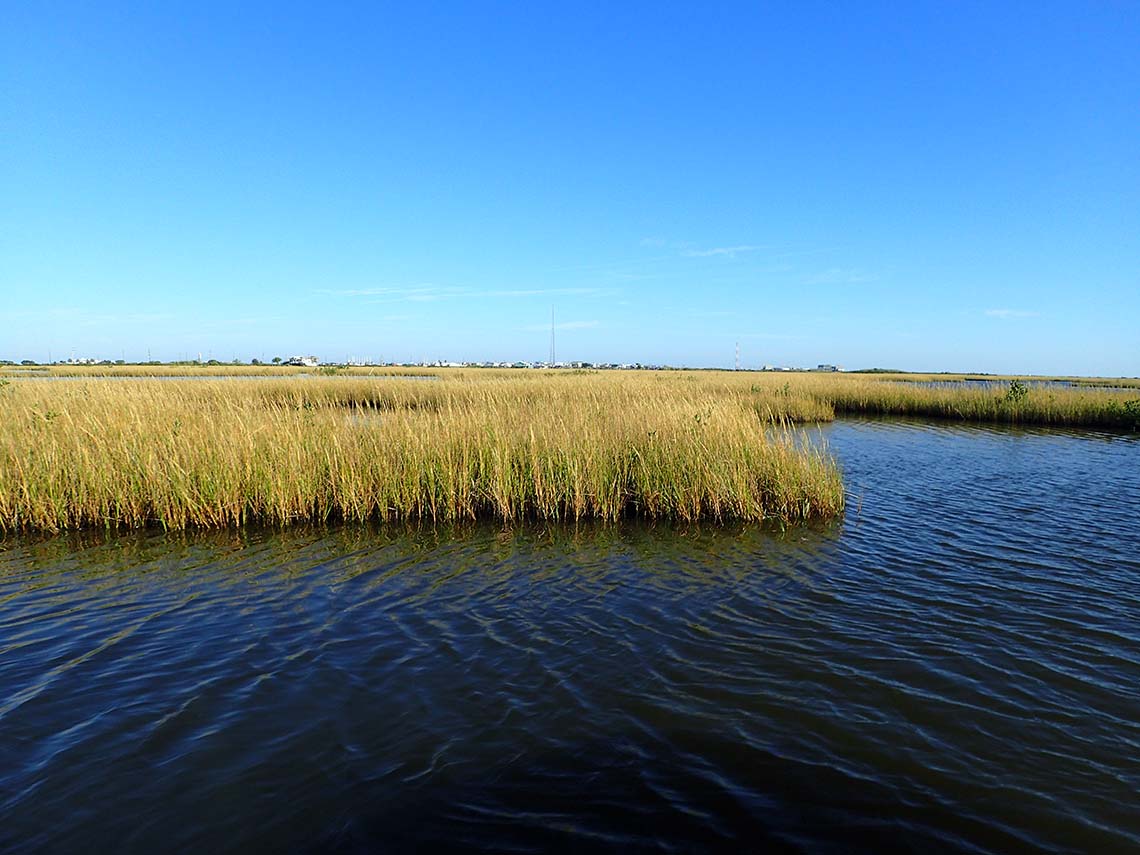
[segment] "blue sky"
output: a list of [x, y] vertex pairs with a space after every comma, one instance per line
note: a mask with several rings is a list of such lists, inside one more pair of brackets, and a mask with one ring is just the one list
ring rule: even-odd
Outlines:
[[547, 356], [551, 306], [557, 311], [559, 358], [731, 366], [737, 341], [743, 363], [1038, 373], [1140, 375], [1140, 6], [1133, 3], [430, 4], [44, 4], [0, 8], [0, 357], [235, 358], [314, 353], [325, 359], [541, 359]]

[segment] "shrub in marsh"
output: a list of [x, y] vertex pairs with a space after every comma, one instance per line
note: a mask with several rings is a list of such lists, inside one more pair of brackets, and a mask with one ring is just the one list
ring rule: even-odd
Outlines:
[[1005, 394], [1005, 400], [1007, 404], [1018, 405], [1029, 395], [1029, 387], [1018, 379], [1014, 379], [1010, 381], [1009, 386]]
[[1123, 425], [1133, 430], [1140, 429], [1140, 399], [1134, 399], [1125, 401], [1118, 406], [1114, 406], [1114, 411], [1119, 413], [1119, 417]]

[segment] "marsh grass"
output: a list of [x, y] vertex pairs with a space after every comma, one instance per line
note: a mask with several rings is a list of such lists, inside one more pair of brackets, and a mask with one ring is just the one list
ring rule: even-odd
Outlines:
[[437, 383], [393, 379], [311, 378], [257, 381], [13, 381], [0, 392], [0, 529], [56, 531], [87, 527], [132, 528], [155, 524], [171, 529], [336, 520], [592, 519], [765, 520], [792, 522], [834, 516], [843, 509], [843, 490], [838, 468], [823, 448], [798, 444], [787, 420], [821, 412], [813, 399], [791, 394], [762, 393], [709, 376], [639, 374], [567, 377], [529, 373], [472, 374], [456, 371]]
[[1077, 387], [920, 385], [884, 375], [705, 372], [596, 372], [443, 369], [431, 383], [392, 375], [372, 376], [350, 369], [333, 376], [256, 376], [249, 379], [63, 378], [49, 382], [16, 376], [0, 381], [0, 530], [56, 531], [94, 526], [114, 528], [160, 525], [170, 529], [338, 520], [615, 520], [626, 517], [683, 521], [774, 520], [792, 522], [836, 516], [844, 506], [839, 470], [821, 443], [804, 443], [794, 424], [829, 420], [839, 413], [935, 418], [983, 422], [1140, 429], [1140, 398], [1134, 390]]
[[913, 383], [884, 380], [856, 381], [848, 376], [814, 387], [818, 400], [827, 402], [837, 414], [858, 414], [899, 416], [993, 423], [1074, 427], [1102, 427], [1133, 430], [1139, 426], [1131, 411], [1140, 397], [1140, 390], [1113, 390], [1095, 387], [1064, 387], [1034, 386], [1015, 379], [993, 387], [965, 386], [961, 387], [919, 386]]
[[[1104, 385], [1041, 385], [1038, 378], [1004, 378], [985, 385], [950, 382], [934, 376], [932, 385], [914, 381], [914, 375], [858, 374], [798, 372], [750, 373], [748, 382], [758, 406], [773, 409], [796, 421], [826, 420], [839, 415], [892, 416], [974, 422], [1071, 427], [1097, 427], [1130, 430], [1140, 429], [1140, 390], [1127, 386], [1128, 381], [1099, 381]], [[726, 371], [729, 384], [737, 376]], [[1119, 388], [1110, 388], [1111, 383], [1120, 383]]]

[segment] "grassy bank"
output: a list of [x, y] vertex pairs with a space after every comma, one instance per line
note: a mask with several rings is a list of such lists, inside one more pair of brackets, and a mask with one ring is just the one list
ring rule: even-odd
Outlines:
[[839, 471], [825, 452], [799, 447], [780, 421], [829, 415], [813, 398], [775, 390], [763, 394], [714, 374], [565, 374], [453, 372], [437, 381], [383, 378], [302, 378], [234, 380], [13, 380], [0, 390], [0, 529], [56, 531], [90, 526], [131, 527], [156, 524], [171, 528], [346, 519], [616, 519], [628, 516], [682, 520], [801, 520], [834, 516], [844, 507]]
[[823, 396], [838, 414], [867, 414], [945, 419], [993, 423], [1077, 427], [1101, 427], [1133, 430], [1140, 426], [1140, 390], [1120, 391], [1089, 387], [1038, 387], [1011, 380], [1008, 385], [992, 387], [969, 387], [917, 386], [912, 383], [881, 382], [877, 383], [836, 385]]
[[[6, 366], [0, 368], [0, 382], [36, 378], [85, 378], [208, 377], [276, 378], [335, 377], [340, 384], [316, 395], [325, 399], [339, 394], [344, 401], [374, 401], [395, 392], [353, 384], [357, 380], [429, 375], [441, 379], [482, 384], [509, 380], [531, 397], [546, 397], [545, 385], [553, 382], [555, 395], [575, 391], [572, 384], [587, 376], [602, 390], [617, 384], [652, 395], [664, 385], [673, 391], [697, 388], [718, 400], [735, 400], [765, 418], [807, 422], [829, 420], [837, 414], [898, 416], [1027, 425], [1140, 429], [1140, 380], [1135, 378], [1015, 377], [996, 375], [940, 374], [688, 371], [642, 372], [488, 369], [444, 369], [409, 367], [296, 368], [285, 366], [215, 365], [128, 365], [68, 366], [55, 365], [42, 367]], [[1010, 395], [1012, 383], [1024, 385], [1023, 394]], [[468, 394], [449, 381], [449, 394]], [[422, 389], [416, 396], [428, 400], [433, 393]]]
[[798, 449], [789, 424], [830, 420], [836, 413], [901, 416], [1021, 424], [1140, 429], [1140, 395], [1130, 389], [941, 383], [926, 385], [888, 375], [718, 372], [595, 372], [444, 369], [428, 380], [351, 371], [332, 376], [259, 376], [247, 369], [245, 378], [187, 380], [150, 378], [0, 379], [0, 531], [160, 525], [170, 528], [342, 519], [568, 519], [799, 520], [832, 516], [843, 510], [843, 490], [837, 468], [825, 452]]
[[1099, 380], [1100, 385], [1084, 384], [1067, 386], [1042, 384], [1040, 377], [1023, 381], [1016, 378], [985, 378], [986, 383], [967, 383], [964, 377], [949, 380], [936, 376], [917, 381], [914, 375], [821, 374], [810, 373], [762, 373], [749, 375], [751, 387], [760, 398], [782, 393], [790, 399], [811, 402], [833, 415], [878, 415], [991, 423], [1070, 427], [1093, 427], [1132, 430], [1140, 429], [1140, 389], [1127, 387], [1128, 381]]

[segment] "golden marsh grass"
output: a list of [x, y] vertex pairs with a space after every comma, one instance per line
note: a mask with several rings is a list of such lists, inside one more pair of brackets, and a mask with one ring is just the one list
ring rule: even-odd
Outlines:
[[597, 519], [627, 518], [800, 521], [837, 515], [844, 505], [839, 470], [824, 448], [798, 443], [790, 423], [826, 421], [841, 413], [1068, 426], [1140, 428], [1140, 400], [1135, 389], [1033, 386], [1012, 397], [1002, 386], [924, 385], [890, 375], [694, 371], [588, 372], [433, 368], [431, 381], [391, 375], [425, 370], [352, 369], [333, 376], [271, 376], [283, 369], [208, 372], [194, 380], [130, 377], [131, 366], [105, 377], [0, 379], [0, 530], [65, 530], [88, 526], [133, 527], [155, 524], [171, 528], [328, 520]]
[[[675, 388], [691, 388], [694, 383], [718, 397], [738, 397], [764, 417], [800, 421], [828, 421], [838, 413], [946, 419], [997, 423], [1077, 427], [1103, 427], [1132, 430], [1140, 428], [1140, 378], [1016, 377], [999, 375], [708, 371], [598, 372], [431, 368], [388, 366], [316, 369], [266, 365], [175, 365], [0, 366], [0, 378], [62, 377], [99, 378], [186, 376], [197, 377], [284, 377], [335, 376], [340, 383], [355, 379], [432, 375], [450, 380], [485, 381], [510, 379], [534, 386], [534, 380], [557, 382], [559, 390], [567, 391], [566, 384], [587, 375], [605, 388], [617, 376], [643, 390], [659, 388], [645, 384], [666, 382]], [[1014, 399], [1006, 394], [1010, 382], [1026, 383], [1026, 395]], [[356, 392], [346, 385], [349, 398]]]
[[[1084, 384], [1068, 386], [1041, 384], [1036, 377], [1023, 383], [1015, 378], [987, 379], [988, 385], [948, 381], [935, 376], [932, 383], [924, 384], [912, 376], [840, 374], [798, 374], [787, 382], [793, 390], [830, 407], [837, 414], [882, 415], [996, 423], [1072, 427], [1102, 427], [1132, 430], [1140, 426], [1140, 389], [1128, 387], [1128, 381], [1100, 381], [1103, 385]], [[1016, 383], [1015, 394], [1010, 394], [1010, 383]], [[1118, 383], [1122, 388], [1109, 388], [1109, 382]]]
[[792, 522], [837, 515], [844, 501], [840, 472], [825, 450], [798, 443], [781, 418], [823, 418], [830, 414], [813, 399], [779, 391], [757, 394], [746, 384], [715, 374], [591, 374], [455, 371], [436, 381], [354, 377], [174, 380], [145, 379], [13, 380], [0, 390], [0, 528], [9, 531], [160, 525], [172, 529], [302, 521], [387, 519], [614, 520], [627, 516], [688, 521], [701, 519]]

